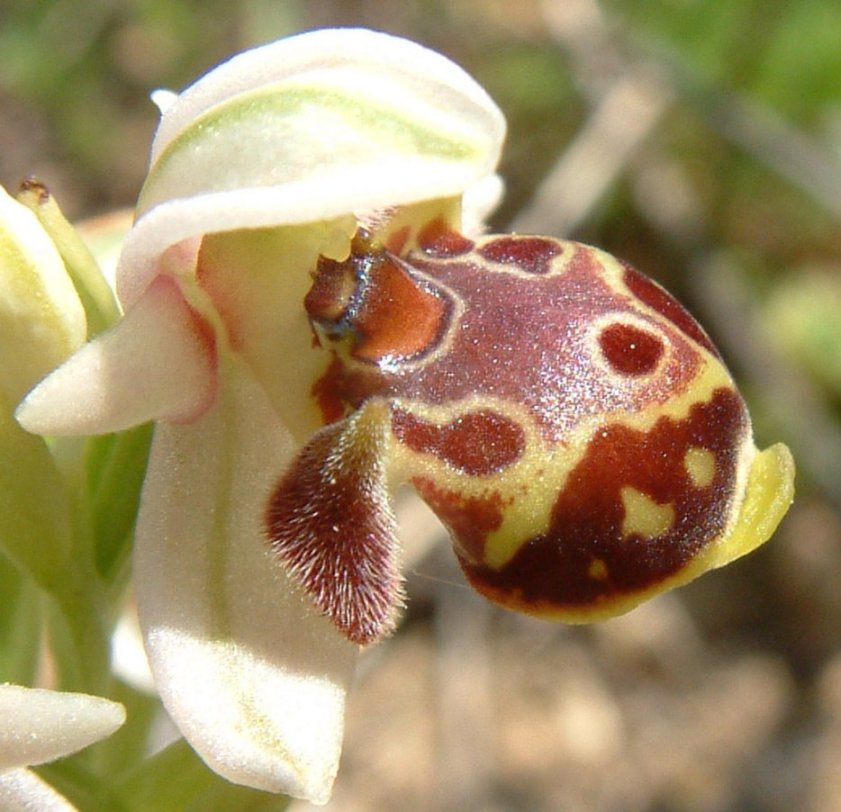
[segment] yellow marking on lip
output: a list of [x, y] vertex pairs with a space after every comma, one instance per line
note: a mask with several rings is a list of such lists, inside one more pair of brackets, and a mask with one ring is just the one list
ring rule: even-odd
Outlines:
[[600, 581], [604, 581], [608, 576], [609, 572], [606, 564], [602, 558], [594, 558], [588, 568], [588, 576], [592, 579]]
[[625, 512], [622, 527], [623, 537], [627, 538], [632, 535], [638, 535], [646, 539], [652, 539], [665, 533], [673, 527], [675, 519], [675, 511], [671, 504], [660, 505], [645, 494], [630, 486], [623, 487], [620, 493]]
[[699, 488], [707, 488], [712, 482], [715, 475], [715, 455], [710, 450], [699, 447], [691, 447], [687, 451], [684, 457], [684, 466], [694, 487]]

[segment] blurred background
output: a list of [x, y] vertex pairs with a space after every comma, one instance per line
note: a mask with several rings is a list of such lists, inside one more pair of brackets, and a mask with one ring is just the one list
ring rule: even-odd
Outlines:
[[693, 310], [720, 346], [752, 409], [759, 446], [787, 441], [798, 463], [798, 499], [773, 541], [751, 556], [614, 621], [583, 629], [557, 626], [494, 610], [466, 588], [442, 532], [421, 506], [408, 500], [400, 506], [407, 542], [409, 607], [399, 634], [365, 654], [349, 704], [346, 752], [329, 811], [415, 810], [615, 812], [837, 812], [841, 805], [841, 2], [826, 0], [408, 0], [1, 0], [0, 5], [0, 183], [12, 190], [29, 173], [46, 182], [70, 216], [79, 219], [132, 204], [142, 181], [157, 114], [147, 95], [158, 86], [179, 89], [235, 51], [299, 31], [331, 25], [362, 25], [411, 37], [452, 57], [486, 87], [508, 116], [510, 134], [502, 168], [508, 193], [492, 223], [493, 229], [531, 231], [588, 241], [630, 261], [671, 289]]

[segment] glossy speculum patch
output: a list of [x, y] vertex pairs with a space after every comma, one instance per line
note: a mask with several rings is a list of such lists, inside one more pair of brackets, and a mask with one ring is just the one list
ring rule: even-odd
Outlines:
[[396, 569], [397, 545], [386, 483], [411, 481], [448, 528], [466, 577], [478, 590], [502, 605], [553, 618], [582, 621], [622, 611], [669, 583], [732, 530], [743, 501], [744, 471], [753, 450], [747, 411], [707, 335], [681, 305], [653, 281], [597, 249], [568, 241], [508, 235], [470, 241], [437, 222], [420, 231], [417, 250], [399, 257], [360, 232], [346, 261], [320, 260], [304, 304], [320, 348], [333, 357], [312, 391], [327, 426], [305, 447], [273, 493], [267, 516], [267, 533], [276, 552], [318, 606], [351, 640], [367, 643], [390, 631], [401, 599]]

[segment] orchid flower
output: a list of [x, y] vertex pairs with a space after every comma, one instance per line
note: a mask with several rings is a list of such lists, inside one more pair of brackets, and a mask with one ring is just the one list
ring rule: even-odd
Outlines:
[[112, 734], [125, 720], [125, 711], [120, 704], [101, 698], [79, 693], [61, 692], [5, 684], [0, 686], [0, 717], [4, 721], [0, 727], [0, 808], [7, 810], [37, 809], [52, 812], [68, 812], [76, 808], [28, 767], [45, 763], [73, 753]]
[[325, 370], [325, 357], [314, 348], [302, 301], [318, 256], [345, 257], [358, 222], [378, 223], [382, 235], [439, 217], [459, 226], [460, 201], [466, 190], [490, 185], [505, 130], [501, 116], [482, 88], [445, 58], [404, 40], [360, 30], [325, 31], [292, 38], [237, 56], [168, 102], [153, 146], [150, 172], [117, 269], [117, 288], [125, 314], [116, 327], [85, 346], [29, 395], [17, 415], [27, 430], [47, 435], [113, 432], [150, 420], [158, 421], [137, 525], [134, 579], [147, 649], [161, 699], [183, 734], [210, 766], [232, 781], [324, 802], [337, 770], [342, 735], [344, 698], [359, 648], [336, 631], [275, 561], [264, 537], [265, 498], [303, 440], [321, 423], [320, 411], [308, 395], [313, 381]]
[[359, 647], [392, 631], [403, 598], [389, 487], [410, 480], [447, 525], [467, 580], [495, 602], [538, 615], [577, 622], [608, 617], [749, 551], [769, 538], [791, 500], [792, 464], [784, 446], [757, 451], [745, 406], [708, 336], [667, 293], [638, 273], [596, 249], [546, 237], [480, 237], [477, 227], [499, 188], [494, 175], [504, 135], [503, 117], [485, 92], [459, 68], [437, 54], [398, 38], [361, 30], [328, 30], [304, 34], [239, 55], [177, 96], [158, 95], [163, 112], [134, 226], [122, 247], [116, 286], [125, 315], [115, 327], [86, 345], [28, 395], [17, 414], [26, 430], [47, 435], [116, 432], [150, 419], [156, 426], [136, 532], [134, 578], [146, 647], [161, 699], [186, 739], [212, 768], [231, 781], [324, 803], [329, 797], [341, 749], [344, 699]]

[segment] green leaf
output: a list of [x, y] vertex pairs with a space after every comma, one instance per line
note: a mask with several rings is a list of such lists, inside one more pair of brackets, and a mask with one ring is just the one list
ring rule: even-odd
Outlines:
[[9, 404], [0, 396], [0, 547], [14, 564], [29, 575], [47, 591], [57, 594], [63, 591], [67, 581], [73, 541], [73, 517], [64, 484], [43, 438], [25, 432], [15, 421]]
[[150, 423], [127, 431], [90, 439], [87, 458], [89, 499], [93, 538], [95, 566], [100, 575], [111, 584], [124, 570], [131, 547], [132, 535], [140, 500], [153, 429]]
[[0, 683], [7, 682], [24, 685], [33, 683], [38, 664], [41, 644], [41, 597], [33, 582], [16, 569], [5, 557], [0, 556]]
[[114, 789], [123, 800], [124, 807], [132, 812], [224, 812], [235, 809], [241, 812], [282, 812], [289, 806], [289, 799], [227, 782], [209, 769], [183, 740], [178, 740], [146, 761], [136, 769], [118, 778]]

